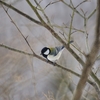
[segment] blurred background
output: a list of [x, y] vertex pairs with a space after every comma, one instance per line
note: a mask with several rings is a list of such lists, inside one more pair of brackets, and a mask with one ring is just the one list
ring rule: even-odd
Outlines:
[[[68, 72], [44, 62], [34, 57], [32, 57], [22, 54], [11, 51], [5, 48], [0, 47], [0, 100], [71, 100], [74, 90], [77, 85], [79, 78], [76, 76]], [[38, 25], [22, 16], [9, 8], [8, 8], [4, 6], [5, 8], [22, 33], [25, 37], [29, 36], [28, 37], [27, 39], [35, 53], [40, 56], [41, 49], [46, 46], [49, 47], [53, 47], [57, 46], [62, 45], [58, 40], [54, 38], [48, 30], [43, 27]], [[72, 46], [71, 46], [76, 53], [80, 56], [83, 61], [85, 61], [84, 56], [83, 57], [84, 52], [86, 55], [90, 51], [94, 38], [95, 26], [96, 16], [96, 12], [88, 19], [86, 23], [86, 28], [84, 25], [84, 20], [80, 15], [75, 12], [74, 15], [73, 22], [72, 26], [77, 29], [79, 30], [77, 31], [74, 30], [72, 36], [71, 34], [71, 39], [74, 40], [73, 46], [74, 44], [77, 49], [76, 49]], [[66, 39], [68, 39], [69, 29], [68, 27], [70, 27], [71, 18], [73, 11], [70, 7], [63, 3], [61, 1], [53, 4], [50, 4], [51, 3], [57, 1], [55, 0], [37, 0], [37, 2], [40, 2], [41, 7], [42, 7], [50, 20], [52, 25], [53, 25], [54, 29], [66, 42], [67, 43]], [[4, 10], [1, 4], [0, 6], [0, 43], [16, 49], [24, 51], [30, 53], [32, 53], [30, 49], [18, 30], [12, 22]], [[76, 72], [77, 73], [81, 74], [82, 68], [81, 64], [65, 49], [64, 50], [61, 57], [57, 63]], [[38, 20], [34, 12], [31, 8], [27, 3], [26, 0], [2, 0], [18, 9], [32, 17]], [[88, 1], [81, 4], [77, 9], [82, 15], [88, 17], [96, 8], [96, 0], [88, 0]], [[82, 98], [82, 100], [97, 100], [97, 95], [95, 90], [92, 86], [87, 83]], [[95, 64], [93, 70], [95, 72], [98, 77], [100, 77], [99, 71], [100, 71], [99, 63], [99, 59], [98, 59]], [[72, 0], [74, 6], [76, 6], [82, 2], [84, 0]], [[70, 0], [65, 0], [63, 1], [70, 5]], [[33, 3], [32, 4], [36, 6], [34, 0], [29, 0]], [[45, 20], [43, 14], [39, 11], [43, 19]], [[67, 28], [60, 28], [62, 27], [66, 27]], [[49, 4], [51, 5], [47, 6]], [[83, 52], [83, 54], [82, 53], [79, 52]], [[65, 35], [62, 34], [64, 33]]]

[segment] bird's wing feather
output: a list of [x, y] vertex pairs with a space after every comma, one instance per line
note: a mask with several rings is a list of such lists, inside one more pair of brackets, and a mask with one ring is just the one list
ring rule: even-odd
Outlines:
[[58, 52], [62, 50], [64, 47], [65, 46], [58, 46], [60, 47], [56, 47], [56, 49]]
[[[50, 55], [52, 55], [56, 56], [59, 52], [60, 51], [65, 47], [63, 46], [58, 46], [60, 47], [51, 48], [51, 52]], [[56, 50], [55, 51], [55, 49], [56, 49]]]

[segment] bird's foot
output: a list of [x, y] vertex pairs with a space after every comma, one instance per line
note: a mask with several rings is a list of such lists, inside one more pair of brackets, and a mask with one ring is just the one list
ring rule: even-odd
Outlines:
[[52, 63], [55, 67], [56, 63], [56, 62], [52, 62]]
[[49, 63], [50, 62], [47, 58], [47, 63]]
[[47, 60], [47, 63], [50, 63], [54, 65], [55, 67], [56, 63], [57, 62], [53, 62], [49, 60]]

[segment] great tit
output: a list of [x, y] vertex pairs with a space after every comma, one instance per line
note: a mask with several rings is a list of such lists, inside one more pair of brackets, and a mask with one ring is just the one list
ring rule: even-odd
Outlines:
[[[53, 62], [57, 61], [60, 57], [62, 53], [63, 49], [64, 51], [64, 46], [61, 46], [53, 48], [44, 47], [41, 51], [41, 55], [47, 59], [49, 61]], [[69, 44], [73, 42], [74, 41], [70, 41]]]
[[48, 60], [53, 62], [59, 59], [61, 55], [64, 48], [64, 46], [61, 46], [53, 48], [44, 47], [41, 51], [41, 55], [47, 59]]

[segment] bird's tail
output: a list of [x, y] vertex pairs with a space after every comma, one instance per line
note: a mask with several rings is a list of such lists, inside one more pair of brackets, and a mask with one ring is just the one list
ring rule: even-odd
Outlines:
[[[74, 42], [73, 40], [72, 40], [67, 43], [68, 44], [70, 44]], [[62, 46], [62, 50], [64, 47], [66, 46]]]
[[74, 42], [73, 40], [72, 40], [67, 43], [70, 44]]
[[[62, 49], [66, 46], [58, 46], [60, 47], [56, 47], [57, 51], [63, 50]], [[69, 44], [73, 43], [72, 39], [68, 44]]]
[[66, 46], [62, 46], [61, 49], [62, 49]]

